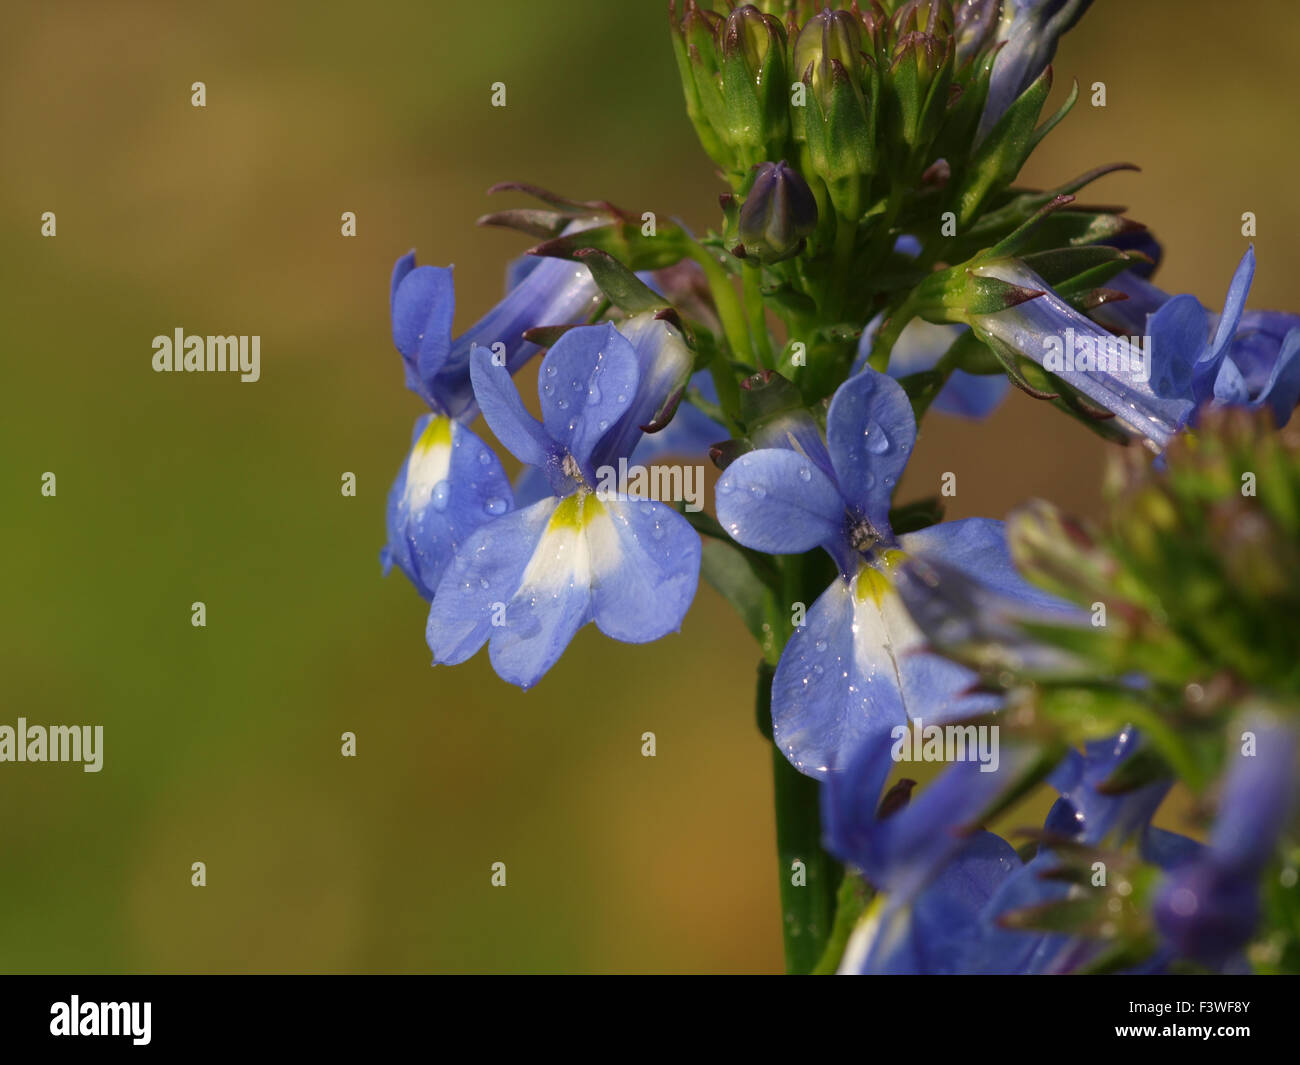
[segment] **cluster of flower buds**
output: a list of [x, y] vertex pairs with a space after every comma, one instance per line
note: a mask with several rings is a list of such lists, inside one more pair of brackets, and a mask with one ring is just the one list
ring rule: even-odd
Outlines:
[[711, 10], [689, 0], [672, 19], [673, 37], [688, 110], [703, 145], [739, 195], [747, 189], [754, 167], [784, 158], [793, 159], [819, 199], [834, 207], [822, 216], [861, 222], [873, 206], [893, 196], [924, 195], [933, 200], [975, 154], [993, 158], [1016, 123], [999, 124], [1019, 97], [1034, 87], [1035, 117], [1047, 90], [1043, 76], [1058, 36], [1086, 4], [1066, 4], [1074, 17], [1045, 19], [1044, 9], [1063, 5], [982, 0], [910, 0], [817, 9], [811, 2], [726, 5], [727, 10]]

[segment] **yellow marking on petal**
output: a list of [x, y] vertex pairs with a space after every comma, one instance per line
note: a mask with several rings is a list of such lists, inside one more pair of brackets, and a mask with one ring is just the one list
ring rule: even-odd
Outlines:
[[858, 601], [864, 601], [870, 596], [878, 608], [883, 606], [884, 599], [893, 592], [892, 584], [885, 574], [870, 564], [864, 563], [859, 569], [857, 577], [856, 594]]
[[899, 565], [905, 560], [906, 556], [902, 550], [895, 548], [890, 548], [878, 554], [877, 557], [886, 571], [891, 571]]
[[429, 504], [436, 486], [447, 478], [450, 470], [454, 427], [452, 421], [445, 416], [435, 415], [429, 421], [414, 445], [407, 463], [405, 494], [405, 502], [410, 510], [420, 510]]
[[604, 504], [592, 493], [580, 491], [568, 496], [559, 503], [548, 524], [548, 529], [560, 530], [566, 528], [580, 530], [605, 513]]
[[451, 446], [453, 429], [451, 418], [440, 415], [434, 415], [430, 419], [416, 444], [415, 450], [423, 455], [436, 447]]

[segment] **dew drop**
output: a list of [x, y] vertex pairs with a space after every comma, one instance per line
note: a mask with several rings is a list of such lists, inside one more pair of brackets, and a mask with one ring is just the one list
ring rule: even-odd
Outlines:
[[446, 509], [450, 492], [448, 482], [444, 479], [435, 486], [432, 492], [431, 499], [431, 503], [435, 510], [442, 511]]
[[504, 499], [497, 497], [492, 497], [487, 500], [484, 507], [485, 511], [491, 515], [501, 515], [506, 509], [506, 503]]

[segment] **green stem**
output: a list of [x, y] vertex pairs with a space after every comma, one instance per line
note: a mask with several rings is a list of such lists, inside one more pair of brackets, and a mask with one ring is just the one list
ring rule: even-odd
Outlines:
[[774, 362], [770, 335], [765, 314], [765, 307], [761, 290], [762, 268], [747, 268], [742, 271], [743, 283], [744, 303], [749, 325], [750, 338], [754, 346], [754, 353], [760, 368], [769, 370], [774, 368]]
[[870, 367], [882, 373], [886, 371], [892, 350], [903, 330], [915, 315], [910, 297], [886, 319], [876, 334], [868, 360]]
[[[798, 772], [774, 744], [772, 750], [782, 926], [788, 974], [811, 974], [822, 958], [834, 927], [837, 893], [843, 873], [842, 867], [820, 847], [821, 831], [818, 782]], [[774, 667], [764, 661], [759, 668], [756, 708], [760, 729], [771, 736], [770, 694]]]
[[709, 285], [727, 341], [736, 360], [745, 361], [751, 357], [752, 351], [748, 329], [743, 308], [731, 281], [731, 277], [711, 251], [692, 239], [687, 245], [688, 253], [700, 266]]
[[[710, 289], [732, 358], [739, 361], [747, 361], [752, 355], [748, 329], [742, 307], [728, 274], [711, 252], [693, 239], [686, 244], [688, 254], [700, 265]], [[716, 356], [709, 369], [723, 410], [727, 414], [726, 422], [728, 429], [738, 433], [739, 387], [731, 366]]]

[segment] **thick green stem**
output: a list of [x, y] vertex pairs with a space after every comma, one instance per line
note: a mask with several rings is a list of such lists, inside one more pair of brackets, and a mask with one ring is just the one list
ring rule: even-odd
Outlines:
[[[782, 923], [787, 972], [791, 974], [811, 974], [823, 956], [834, 927], [837, 893], [843, 873], [842, 867], [822, 849], [818, 781], [799, 773], [773, 744], [772, 751]], [[760, 729], [771, 736], [770, 694], [774, 668], [764, 661], [759, 668], [756, 708]]]

